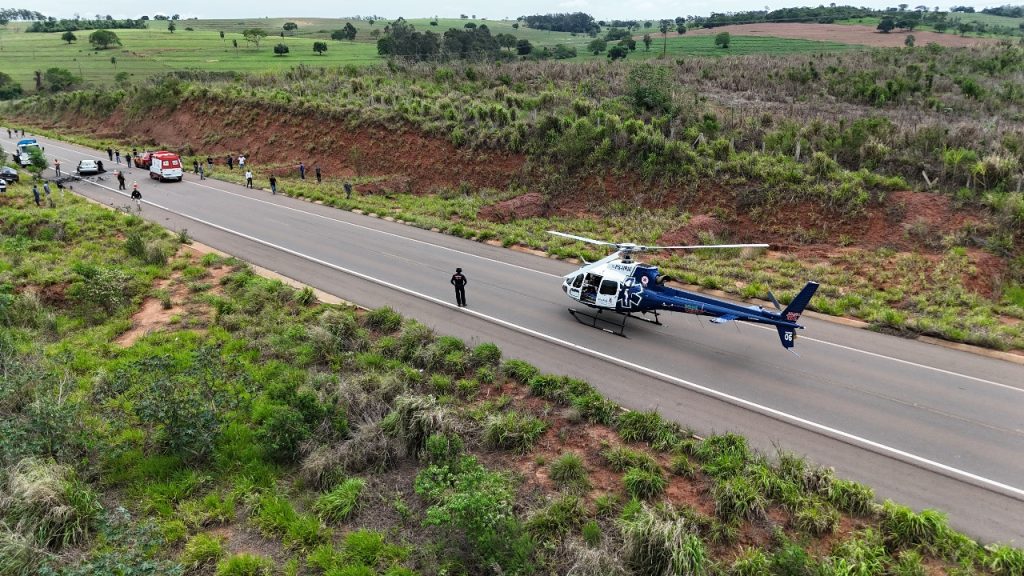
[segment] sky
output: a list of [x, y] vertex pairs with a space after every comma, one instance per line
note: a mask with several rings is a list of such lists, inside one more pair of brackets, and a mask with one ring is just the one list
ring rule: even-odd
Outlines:
[[[627, 3], [620, 0], [528, 0], [515, 3], [463, 0], [439, 0], [432, 2], [417, 0], [400, 0], [382, 3], [341, 3], [331, 0], [308, 0], [290, 8], [275, 0], [249, 0], [245, 2], [211, 3], [207, 0], [181, 0], [159, 4], [159, 9], [143, 11], [139, 7], [158, 5], [134, 0], [108, 0], [101, 2], [82, 0], [34, 0], [30, 2], [11, 1], [4, 6], [29, 8], [57, 18], [72, 18], [77, 12], [84, 18], [94, 17], [97, 13], [122, 18], [137, 18], [145, 14], [180, 14], [182, 18], [223, 19], [237, 17], [346, 17], [375, 15], [388, 19], [398, 18], [457, 17], [462, 14], [495, 20], [527, 15], [585, 11], [599, 20], [622, 19], [646, 20], [691, 15], [708, 15], [712, 12], [729, 12], [819, 5], [823, 3], [796, 0], [780, 2], [741, 0], [714, 0], [664, 1], [642, 0]], [[938, 4], [908, 0], [835, 2], [881, 9], [907, 2], [912, 7], [922, 4], [946, 10], [952, 5], [972, 6], [979, 10], [984, 7], [1021, 3], [1014, 0], [979, 3], [969, 1]]]

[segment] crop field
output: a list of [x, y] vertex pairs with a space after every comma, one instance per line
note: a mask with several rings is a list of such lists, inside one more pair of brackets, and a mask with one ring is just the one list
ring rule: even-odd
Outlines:
[[387, 576], [566, 573], [617, 576], [675, 573], [737, 575], [849, 574], [850, 566], [869, 565], [875, 573], [1016, 576], [1024, 563], [1024, 551], [1001, 544], [985, 547], [950, 528], [941, 512], [875, 502], [872, 490], [781, 448], [774, 454], [757, 454], [742, 437], [730, 434], [699, 439], [655, 412], [623, 412], [588, 385], [505, 357], [494, 344], [469, 345], [384, 308], [369, 311], [319, 303], [313, 291], [258, 277], [242, 262], [190, 249], [187, 231], [168, 232], [120, 210], [102, 208], [70, 195], [56, 195], [53, 207], [35, 208], [26, 183], [19, 183], [0, 199], [0, 356], [5, 376], [0, 385], [0, 569], [6, 575], [162, 574]]

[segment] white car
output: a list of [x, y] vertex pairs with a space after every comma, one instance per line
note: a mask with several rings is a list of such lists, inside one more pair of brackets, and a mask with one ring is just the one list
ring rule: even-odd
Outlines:
[[5, 193], [7, 190], [7, 183], [5, 179], [0, 178], [0, 193]]
[[81, 160], [78, 164], [76, 170], [79, 175], [95, 175], [100, 173], [99, 168], [96, 161], [92, 160]]

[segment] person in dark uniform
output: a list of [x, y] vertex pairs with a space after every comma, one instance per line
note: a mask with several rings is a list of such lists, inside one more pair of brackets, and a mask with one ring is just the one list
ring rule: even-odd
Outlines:
[[462, 272], [462, 268], [457, 268], [455, 273], [451, 278], [451, 283], [455, 288], [457, 304], [460, 307], [466, 307], [465, 287], [468, 281], [466, 277]]

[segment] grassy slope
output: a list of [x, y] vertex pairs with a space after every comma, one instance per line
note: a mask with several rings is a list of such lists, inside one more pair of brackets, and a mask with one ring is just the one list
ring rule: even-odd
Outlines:
[[[60, 33], [32, 34], [17, 31], [13, 28], [0, 29], [5, 71], [27, 90], [34, 88], [33, 71], [57, 67], [65, 68], [91, 84], [112, 84], [117, 72], [128, 72], [134, 81], [173, 70], [195, 69], [213, 71], [255, 72], [287, 69], [300, 64], [319, 66], [363, 65], [381, 62], [370, 30], [383, 30], [387, 22], [376, 22], [372, 28], [367, 22], [351, 21], [358, 31], [355, 42], [330, 40], [330, 32], [344, 27], [347, 19], [295, 19], [180, 20], [173, 35], [163, 22], [152, 23], [147, 30], [115, 30], [123, 46], [100, 51], [93, 50], [88, 42], [89, 30], [76, 32], [78, 40], [70, 45], [60, 40]], [[713, 38], [698, 38], [669, 34], [668, 54], [672, 56], [809, 53], [850, 49], [849, 45], [798, 40], [735, 36], [729, 51], [714, 48]], [[536, 46], [553, 46], [560, 43], [576, 47], [579, 60], [604, 59], [605, 55], [593, 55], [586, 51], [590, 37], [512, 27], [511, 22], [475, 21], [489, 26], [492, 34], [507, 33], [530, 40]], [[438, 27], [431, 27], [428, 20], [410, 20], [417, 29], [442, 33], [452, 27], [463, 27], [468, 20], [440, 19]], [[245, 42], [241, 32], [249, 28], [259, 28], [270, 32], [257, 49]], [[649, 58], [661, 55], [659, 34], [651, 34], [655, 40], [650, 52], [645, 52], [641, 41], [631, 58]], [[281, 38], [282, 24], [289, 21], [299, 24], [299, 29]], [[289, 45], [290, 53], [283, 57], [274, 56], [273, 47], [278, 43]], [[328, 41], [328, 51], [321, 56], [313, 52], [313, 42]], [[225, 31], [225, 39], [220, 38], [219, 31]]]
[[[234, 260], [172, 256], [177, 240], [140, 220], [94, 206], [74, 197], [58, 198], [58, 209], [35, 209], [22, 182], [0, 204], [0, 292], [3, 309], [0, 346], [7, 377], [0, 387], [0, 402], [10, 413], [0, 424], [0, 488], [16, 498], [0, 501], [0, 566], [6, 574], [33, 574], [41, 563], [64, 575], [174, 573], [179, 567], [229, 570], [230, 564], [272, 564], [285, 573], [414, 575], [420, 573], [481, 574], [493, 562], [512, 573], [563, 573], [576, 561], [595, 574], [623, 574], [624, 560], [638, 573], [662, 573], [666, 555], [685, 561], [699, 574], [715, 564], [727, 574], [848, 574], [848, 564], [868, 563], [898, 574], [941, 573], [1012, 575], [1024, 562], [1024, 551], [1000, 547], [990, 552], [947, 528], [942, 514], [867, 504], [870, 492], [786, 454], [776, 464], [748, 451], [741, 437], [715, 437], [699, 442], [653, 413], [618, 414], [583, 383], [536, 372], [525, 363], [503, 362], [485, 345], [472, 350], [383, 310], [356, 316], [349, 309], [318, 306], [280, 282], [259, 279]], [[125, 349], [112, 343], [147, 296], [166, 301], [173, 314], [163, 329]], [[652, 509], [628, 500], [630, 493], [657, 503], [671, 493], [697, 495]], [[565, 445], [598, 429], [607, 449], [592, 439], [568, 450]], [[457, 459], [463, 448], [487, 465]], [[441, 431], [448, 435], [427, 443], [426, 435]], [[66, 503], [56, 523], [47, 515]]]

